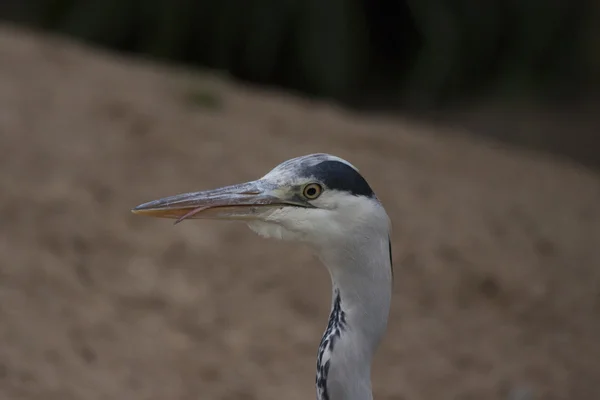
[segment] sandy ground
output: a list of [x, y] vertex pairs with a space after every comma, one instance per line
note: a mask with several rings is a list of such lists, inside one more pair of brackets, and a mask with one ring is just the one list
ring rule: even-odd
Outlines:
[[141, 202], [184, 191], [205, 189], [258, 177], [286, 158], [312, 152], [332, 152], [358, 165], [384, 203], [394, 223], [393, 245], [396, 277], [389, 330], [375, 360], [373, 380], [376, 399], [420, 400], [459, 399], [600, 399], [600, 234], [600, 176], [575, 165], [549, 157], [480, 142], [460, 133], [454, 135], [409, 121], [357, 116], [334, 107], [236, 85], [217, 79], [101, 52], [63, 41], [36, 36], [3, 26], [0, 37], [0, 399], [129, 399], [312, 400], [316, 349], [329, 312], [330, 285], [326, 271], [308, 250], [294, 244], [263, 240], [240, 224], [192, 221], [175, 226], [169, 221], [133, 216], [128, 210]]

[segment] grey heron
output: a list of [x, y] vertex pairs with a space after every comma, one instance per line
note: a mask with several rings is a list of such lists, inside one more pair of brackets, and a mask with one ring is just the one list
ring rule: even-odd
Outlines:
[[329, 321], [318, 348], [316, 379], [317, 400], [369, 400], [373, 398], [371, 384], [371, 366], [373, 356], [386, 329], [391, 299], [393, 275], [390, 236], [390, 219], [369, 185], [356, 168], [343, 159], [327, 154], [310, 154], [283, 162], [258, 180], [211, 190], [181, 194], [145, 203], [131, 210], [136, 214], [176, 219], [176, 223], [186, 219], [216, 219], [245, 221], [252, 230], [265, 237], [302, 242], [309, 245], [329, 271], [332, 285], [332, 300]]

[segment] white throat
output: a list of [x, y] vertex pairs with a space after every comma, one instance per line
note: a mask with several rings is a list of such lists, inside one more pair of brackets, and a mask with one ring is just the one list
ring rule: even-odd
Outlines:
[[390, 220], [377, 199], [337, 194], [332, 190], [330, 196], [323, 195], [319, 200], [321, 209], [284, 208], [263, 216], [263, 221], [252, 221], [248, 223], [251, 229], [265, 237], [306, 242], [313, 248], [330, 273], [332, 284], [332, 308], [328, 325], [320, 344], [317, 359], [317, 372], [316, 383], [318, 400], [371, 400], [371, 365], [373, 356], [386, 329], [391, 299], [392, 271], [389, 242]]
[[[371, 379], [371, 365], [373, 356], [386, 329], [391, 299], [392, 275], [388, 236], [372, 236], [362, 240], [360, 244], [348, 243], [342, 251], [331, 251], [323, 250], [318, 254], [330, 273], [332, 281], [332, 308], [328, 325], [318, 350], [316, 383], [318, 400], [372, 400]], [[368, 258], [365, 254], [372, 254]]]

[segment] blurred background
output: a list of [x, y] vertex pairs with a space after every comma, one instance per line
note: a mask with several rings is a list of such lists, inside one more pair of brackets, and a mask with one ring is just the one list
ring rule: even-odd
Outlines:
[[0, 12], [0, 399], [313, 399], [315, 353], [329, 313], [330, 278], [309, 251], [294, 244], [264, 241], [237, 224], [198, 222], [178, 224], [132, 216], [128, 211], [137, 204], [175, 193], [204, 189], [257, 178], [285, 159], [311, 152], [330, 152], [352, 161], [372, 184], [392, 218], [396, 282], [389, 330], [375, 361], [372, 381], [377, 399], [600, 399], [600, 173], [600, 7], [596, 1], [524, 1], [262, 0], [234, 1], [2, 0]]
[[595, 165], [600, 164], [597, 139], [593, 128], [598, 126], [596, 114], [600, 84], [600, 5], [590, 0], [562, 1], [449, 1], [337, 0], [326, 2], [312, 1], [225, 0], [217, 2], [181, 0], [124, 1], [116, 0], [4, 0], [0, 5], [0, 15], [5, 19], [42, 29], [72, 36], [91, 44], [165, 61], [214, 69], [243, 81], [284, 88], [299, 94], [333, 100], [360, 110], [409, 111], [425, 118], [466, 124], [481, 135], [565, 154]]

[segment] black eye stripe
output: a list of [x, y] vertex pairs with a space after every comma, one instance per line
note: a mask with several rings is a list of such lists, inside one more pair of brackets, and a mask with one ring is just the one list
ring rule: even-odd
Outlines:
[[359, 172], [347, 164], [337, 161], [327, 160], [306, 169], [305, 174], [321, 182], [328, 188], [334, 190], [345, 191], [357, 196], [374, 197], [374, 193], [369, 185]]

